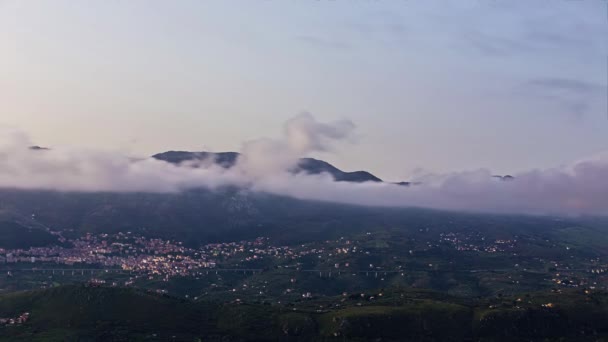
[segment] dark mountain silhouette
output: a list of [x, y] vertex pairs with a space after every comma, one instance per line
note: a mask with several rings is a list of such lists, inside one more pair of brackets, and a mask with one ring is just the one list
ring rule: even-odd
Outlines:
[[[314, 174], [329, 173], [336, 181], [357, 182], [365, 182], [369, 181], [378, 182], [382, 182], [381, 179], [366, 171], [345, 172], [324, 161], [312, 158], [301, 158], [296, 166], [292, 171], [295, 173], [305, 172], [303, 173]], [[161, 153], [152, 156], [153, 158], [175, 164], [179, 164], [184, 162], [210, 160], [223, 167], [228, 168], [234, 166], [240, 153], [232, 152], [218, 152], [220, 153], [204, 152], [172, 151]]]
[[221, 152], [217, 153], [209, 152], [200, 152], [178, 151], [169, 151], [157, 154], [156, 154], [151, 157], [174, 164], [180, 164], [184, 162], [210, 160], [223, 167], [228, 168], [234, 166], [239, 155], [239, 153], [233, 152]]
[[505, 176], [497, 175], [493, 175], [492, 177], [496, 178], [503, 181], [510, 181], [515, 179], [516, 178], [510, 175], [503, 175]]
[[295, 172], [305, 172], [311, 174], [330, 173], [336, 181], [361, 182], [369, 181], [382, 182], [381, 179], [366, 171], [345, 172], [324, 161], [312, 158], [301, 158]]

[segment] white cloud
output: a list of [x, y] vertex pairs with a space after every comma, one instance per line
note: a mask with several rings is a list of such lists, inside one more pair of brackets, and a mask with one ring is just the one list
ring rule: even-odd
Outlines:
[[341, 121], [328, 124], [317, 122], [310, 114], [303, 114], [286, 122], [283, 139], [262, 139], [243, 143], [242, 153], [234, 167], [227, 169], [208, 163], [201, 163], [196, 169], [187, 164], [179, 166], [152, 159], [133, 160], [118, 152], [85, 149], [55, 148], [48, 150], [29, 150], [32, 141], [22, 132], [5, 128], [0, 130], [0, 188], [41, 189], [67, 191], [154, 192], [173, 192], [199, 187], [213, 189], [228, 185], [247, 187], [252, 190], [290, 196], [303, 199], [321, 200], [364, 205], [415, 207], [487, 212], [574, 215], [581, 214], [608, 215], [608, 156], [604, 154], [578, 161], [568, 166], [543, 170], [534, 170], [514, 175], [516, 179], [509, 181], [497, 180], [487, 169], [447, 174], [423, 176], [421, 184], [407, 187], [384, 183], [359, 183], [336, 182], [328, 175], [293, 174], [289, 172], [299, 158], [312, 152], [330, 150], [333, 143], [351, 136], [355, 125], [348, 121]]

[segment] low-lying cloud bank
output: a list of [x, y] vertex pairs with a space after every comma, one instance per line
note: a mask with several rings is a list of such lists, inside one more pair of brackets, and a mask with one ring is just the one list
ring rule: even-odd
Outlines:
[[191, 164], [178, 166], [150, 158], [137, 161], [115, 152], [66, 148], [46, 150], [34, 150], [26, 149], [33, 144], [25, 133], [0, 127], [0, 187], [7, 188], [91, 192], [101, 191], [118, 192], [175, 192], [200, 187], [215, 189], [224, 186], [240, 186], [251, 190], [290, 196], [303, 199], [321, 200], [353, 204], [382, 206], [415, 207], [486, 212], [565, 215], [608, 215], [608, 156], [602, 156], [574, 163], [566, 167], [517, 173], [512, 181], [500, 181], [487, 169], [426, 177], [420, 185], [406, 187], [385, 183], [360, 183], [336, 182], [327, 174], [317, 175], [295, 174], [287, 171], [295, 166], [299, 158], [312, 152], [330, 150], [333, 142], [350, 138], [355, 127], [350, 121], [319, 123], [310, 114], [302, 114], [285, 123], [283, 139], [261, 139], [244, 143], [237, 164], [229, 169], [207, 162], [193, 168]]

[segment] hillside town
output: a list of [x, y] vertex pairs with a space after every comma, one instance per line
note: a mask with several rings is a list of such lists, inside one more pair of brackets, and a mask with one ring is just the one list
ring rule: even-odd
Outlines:
[[[491, 253], [508, 252], [513, 256], [518, 246], [518, 239], [490, 239], [477, 232], [448, 232], [439, 234], [439, 242], [410, 240], [418, 246], [403, 250], [405, 255], [376, 262], [378, 255], [383, 255], [392, 242], [388, 239], [375, 236], [371, 233], [354, 236], [287, 246], [275, 245], [268, 237], [259, 237], [247, 241], [210, 243], [197, 248], [187, 247], [181, 242], [172, 240], [146, 237], [130, 232], [120, 232], [112, 234], [87, 234], [79, 238], [71, 239], [58, 235], [59, 244], [47, 247], [32, 247], [25, 249], [0, 249], [0, 264], [4, 264], [9, 276], [13, 270], [25, 269], [40, 270], [60, 268], [63, 273], [83, 269], [128, 272], [135, 279], [158, 277], [167, 281], [176, 276], [200, 276], [202, 272], [236, 270], [260, 271], [271, 268], [301, 271], [321, 271], [330, 276], [332, 271], [337, 274], [343, 271], [355, 274], [359, 272], [396, 272], [402, 276], [408, 271], [420, 271], [422, 267], [437, 271], [438, 264], [430, 262], [425, 264], [417, 252], [439, 251], [446, 247], [464, 253]], [[557, 285], [574, 287], [583, 284], [597, 285], [590, 279], [605, 275], [606, 267], [597, 260], [590, 267], [574, 274], [567, 269], [568, 265], [558, 265], [562, 272], [552, 277], [551, 281]], [[548, 265], [558, 270], [557, 262], [535, 258], [536, 269]], [[521, 267], [516, 262], [511, 268], [515, 272]]]
[[29, 319], [30, 318], [30, 314], [29, 312], [25, 312], [15, 317], [0, 317], [0, 326], [3, 326], [18, 325], [26, 323]]

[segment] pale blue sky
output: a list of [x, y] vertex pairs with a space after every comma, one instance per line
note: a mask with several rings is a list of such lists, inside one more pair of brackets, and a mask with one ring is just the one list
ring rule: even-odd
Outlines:
[[321, 121], [349, 118], [357, 124], [358, 143], [339, 145], [335, 154], [320, 156], [346, 170], [367, 169], [388, 180], [406, 179], [416, 167], [438, 172], [489, 167], [497, 173], [512, 173], [530, 168], [554, 166], [608, 149], [607, 77], [608, 25], [606, 1], [598, 0], [430, 0], [338, 0], [62, 1], [0, 1], [0, 124], [14, 125], [30, 133], [36, 143], [48, 146], [72, 145], [126, 149], [130, 154], [145, 155], [170, 149], [236, 151], [244, 140], [279, 134], [283, 121], [305, 110]]

